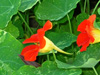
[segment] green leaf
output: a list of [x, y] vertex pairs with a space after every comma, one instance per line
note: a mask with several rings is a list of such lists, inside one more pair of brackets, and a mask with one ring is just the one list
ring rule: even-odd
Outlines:
[[12, 75], [12, 74], [14, 71], [6, 64], [4, 64], [1, 60], [0, 62], [0, 75]]
[[84, 20], [89, 18], [89, 15], [85, 13], [83, 13], [79, 14], [76, 18], [77, 22], [78, 25]]
[[20, 0], [1, 0], [0, 3], [0, 21], [1, 25], [0, 23], [0, 28], [2, 28], [6, 27], [9, 21], [11, 20], [12, 16], [16, 14], [20, 5]]
[[16, 70], [20, 68], [18, 67], [21, 67], [23, 64], [24, 66], [24, 64], [19, 57], [18, 54], [20, 54], [23, 47], [23, 45], [10, 34], [2, 30], [0, 30], [0, 61], [4, 62], [3, 63], [8, 65], [12, 70]]
[[4, 30], [7, 32], [8, 32], [16, 38], [19, 36], [19, 32], [18, 28], [13, 25], [11, 21], [10, 21], [8, 25]]
[[99, 15], [100, 15], [100, 8], [97, 9], [99, 10], [97, 10]]
[[[100, 60], [100, 49], [99, 51], [100, 47], [100, 43], [92, 45], [90, 45], [87, 49], [87, 50], [83, 52], [78, 52], [76, 56], [75, 61], [71, 64], [67, 64], [58, 60], [56, 60], [56, 62], [59, 68], [65, 68], [63, 69], [74, 68], [91, 68], [95, 66]], [[91, 62], [92, 62], [92, 63], [91, 64]]]
[[64, 49], [64, 48], [69, 46], [74, 42], [75, 42], [77, 38], [78, 37], [74, 35], [66, 32], [61, 33], [49, 32], [51, 33], [47, 33], [47, 37], [57, 46], [62, 49]]
[[94, 25], [94, 27], [100, 30], [100, 22], [96, 22], [95, 20]]
[[62, 18], [67, 14], [73, 9], [76, 8], [77, 3], [81, 0], [43, 0], [43, 1], [39, 6], [37, 9], [36, 13], [35, 13], [38, 19], [45, 20], [49, 20], [53, 21], [54, 20], [58, 20]]
[[45, 62], [44, 62], [42, 66], [37, 68], [30, 66], [25, 66], [21, 67], [18, 71], [13, 74], [14, 75], [80, 75], [82, 73], [81, 69], [71, 69], [67, 70], [65, 69], [61, 69], [57, 68], [56, 63], [55, 62], [47, 61]]
[[20, 11], [25, 12], [27, 10], [32, 8], [39, 0], [21, 0], [21, 6], [19, 8]]
[[24, 30], [22, 24], [23, 26], [23, 21], [21, 20], [19, 16], [15, 16], [13, 19], [12, 24], [17, 27], [19, 31], [19, 35], [18, 38], [23, 38], [24, 36]]

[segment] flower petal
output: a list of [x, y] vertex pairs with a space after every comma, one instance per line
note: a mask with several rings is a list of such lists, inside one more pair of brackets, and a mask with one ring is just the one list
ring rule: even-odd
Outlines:
[[23, 44], [30, 43], [32, 43], [39, 42], [38, 37], [38, 36], [39, 35], [35, 34], [33, 35], [29, 38], [23, 41]]
[[81, 47], [80, 52], [85, 51], [86, 51], [87, 47], [89, 46], [89, 42], [86, 42], [83, 46], [82, 44], [82, 49]]
[[81, 46], [88, 42], [89, 42], [90, 39], [87, 33], [81, 33], [78, 35], [77, 42], [76, 42], [78, 46]]
[[92, 24], [87, 20], [84, 20], [83, 23], [82, 21], [78, 27], [77, 31], [84, 32], [86, 32], [86, 28]]
[[35, 61], [36, 60], [36, 56], [37, 56], [39, 51], [39, 47], [36, 45], [31, 45], [27, 46], [22, 50], [21, 55], [23, 55], [25, 60], [28, 61]]
[[43, 48], [46, 44], [46, 42], [44, 38], [45, 32], [43, 28], [39, 29], [38, 28], [37, 33], [39, 38], [40, 48]]
[[37, 56], [38, 56], [38, 54], [39, 50], [34, 50], [36, 51], [27, 51], [29, 52], [25, 53], [24, 58], [26, 61], [35, 61]]
[[44, 30], [46, 31], [52, 29], [52, 23], [48, 20], [43, 27]]
[[39, 47], [36, 45], [28, 45], [30, 46], [26, 46], [25, 49], [24, 47], [21, 53], [21, 55], [23, 55], [27, 52], [33, 50], [35, 50]]
[[96, 18], [96, 15], [94, 14], [90, 16], [88, 20], [93, 24]]

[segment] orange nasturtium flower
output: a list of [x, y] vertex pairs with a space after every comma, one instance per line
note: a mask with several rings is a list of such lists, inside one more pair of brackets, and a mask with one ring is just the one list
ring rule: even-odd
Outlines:
[[43, 28], [37, 30], [37, 34], [32, 35], [32, 36], [24, 41], [23, 44], [30, 43], [35, 43], [35, 45], [31, 45], [27, 46], [22, 50], [21, 55], [25, 57], [23, 58], [27, 61], [35, 61], [37, 56], [38, 56], [38, 52], [45, 53], [50, 51], [54, 49], [62, 53], [67, 54], [72, 54], [70, 53], [64, 52], [64, 51], [60, 49], [56, 46], [55, 46], [53, 42], [48, 39], [48, 38], [44, 36], [46, 31], [52, 29], [52, 23], [48, 20], [43, 27]]
[[93, 27], [95, 26], [93, 24], [96, 18], [96, 15], [94, 14], [92, 15], [87, 19], [80, 23], [81, 24], [77, 27], [79, 28], [76, 30], [81, 32], [78, 36], [77, 40], [77, 44], [80, 48], [81, 45], [83, 47], [79, 50], [81, 51], [79, 52], [86, 51], [86, 48], [90, 45], [88, 44], [92, 44], [100, 42], [100, 30], [99, 30]]

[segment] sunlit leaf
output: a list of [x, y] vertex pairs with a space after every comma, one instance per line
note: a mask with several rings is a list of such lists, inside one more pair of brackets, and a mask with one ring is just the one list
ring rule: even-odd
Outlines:
[[67, 70], [65, 69], [61, 69], [57, 68], [56, 63], [49, 61], [45, 61], [47, 62], [44, 62], [42, 66], [38, 68], [37, 68], [30, 66], [25, 66], [21, 67], [18, 71], [13, 74], [14, 75], [80, 75], [82, 73], [81, 69], [71, 69]]
[[22, 66], [23, 64], [24, 66], [24, 64], [19, 57], [18, 54], [20, 54], [23, 47], [23, 45], [10, 34], [2, 30], [0, 30], [0, 61], [4, 64], [8, 65], [12, 70], [16, 70]]
[[100, 60], [100, 49], [99, 51], [100, 47], [100, 43], [92, 45], [90, 45], [87, 49], [87, 50], [83, 52], [78, 52], [74, 61], [72, 64], [68, 64], [60, 61], [58, 60], [56, 60], [56, 62], [59, 68], [66, 68], [64, 69], [73, 68], [91, 68], [95, 66]]
[[16, 14], [20, 5], [20, 0], [0, 0], [0, 28], [2, 28], [6, 27], [9, 21], [11, 20], [12, 16]]
[[72, 9], [76, 8], [77, 3], [81, 0], [43, 0], [43, 1], [39, 6], [36, 12], [36, 17], [37, 15], [38, 19], [45, 20], [49, 20], [47, 19], [52, 20], [58, 20], [62, 18], [69, 13]]
[[25, 12], [27, 10], [32, 8], [39, 0], [21, 0], [21, 6], [19, 8], [20, 11]]

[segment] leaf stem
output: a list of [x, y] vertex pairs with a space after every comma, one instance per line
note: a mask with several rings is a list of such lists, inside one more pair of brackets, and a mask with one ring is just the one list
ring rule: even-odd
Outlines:
[[86, 0], [84, 2], [84, 13], [86, 9]]
[[53, 55], [55, 62], [56, 60], [56, 56], [54, 52], [54, 50], [52, 50]]
[[18, 12], [19, 15], [23, 21], [30, 32], [32, 35], [33, 33], [26, 21], [24, 19], [20, 12]]
[[67, 15], [68, 21], [69, 23], [70, 33], [72, 33], [72, 29], [70, 19], [68, 13]]
[[92, 14], [94, 14], [94, 13], [98, 6], [100, 2], [100, 0], [99, 0], [96, 5], [94, 9], [93, 10]]
[[89, 0], [87, 0], [87, 5], [88, 15], [90, 12], [90, 4]]
[[96, 70], [95, 67], [92, 67], [95, 73], [95, 75], [99, 75], [98, 74]]

